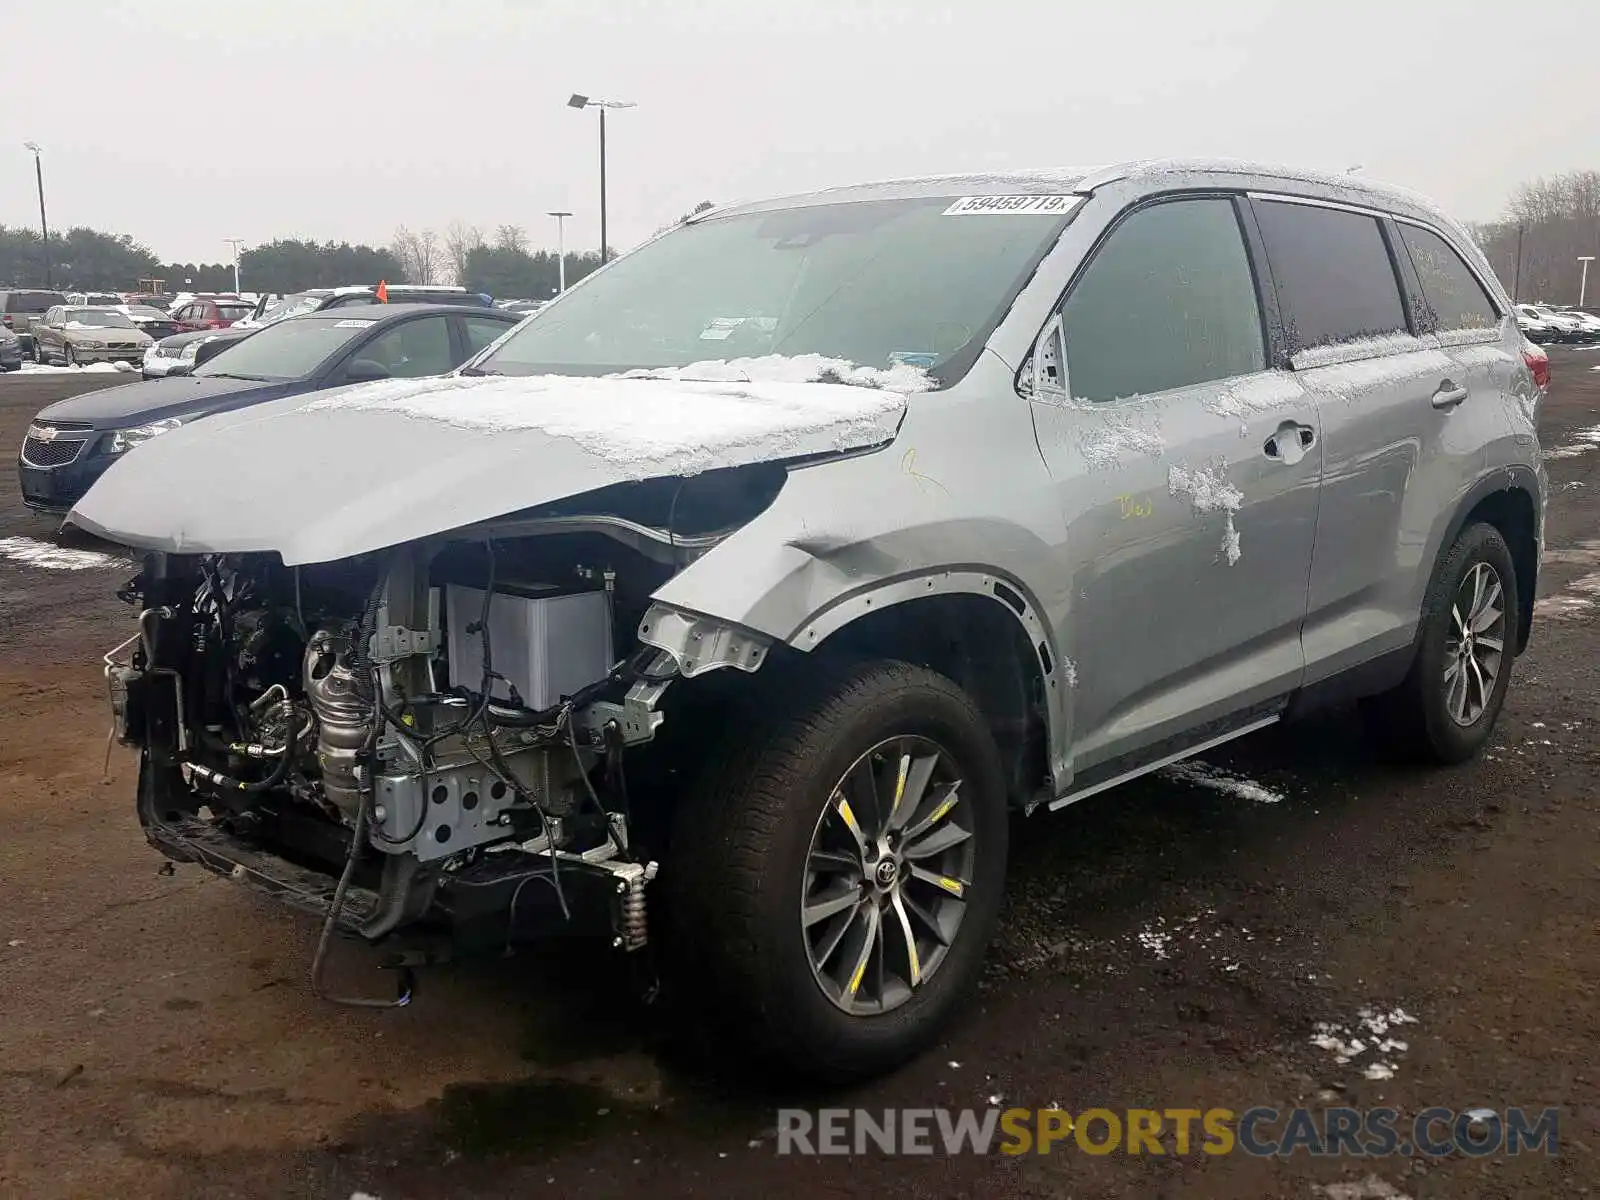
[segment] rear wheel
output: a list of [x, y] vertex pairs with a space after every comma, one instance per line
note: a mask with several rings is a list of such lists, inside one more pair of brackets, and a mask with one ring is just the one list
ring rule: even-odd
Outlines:
[[935, 672], [895, 661], [850, 667], [832, 679], [768, 694], [789, 713], [745, 738], [683, 807], [677, 819], [669, 877], [674, 939], [691, 967], [679, 979], [697, 998], [716, 997], [756, 1051], [792, 1072], [836, 1081], [879, 1073], [929, 1044], [974, 986], [1000, 909], [1008, 821], [999, 755], [981, 713], [960, 688]]
[[37, 365], [43, 365], [44, 361], [42, 348], [39, 340], [36, 336], [32, 341], [31, 350], [32, 360]]
[[1446, 763], [1461, 762], [1477, 753], [1490, 736], [1503, 705], [1511, 674], [1514, 641], [1520, 617], [1514, 562], [1502, 535], [1495, 527], [1481, 522], [1465, 528], [1439, 565], [1424, 602], [1416, 656], [1405, 680], [1395, 690], [1365, 702], [1363, 708], [1371, 727], [1389, 747], [1407, 757]]

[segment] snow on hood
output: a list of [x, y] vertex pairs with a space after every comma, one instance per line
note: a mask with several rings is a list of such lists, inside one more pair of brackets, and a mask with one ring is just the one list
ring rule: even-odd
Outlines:
[[628, 379], [664, 379], [701, 382], [790, 383], [816, 382], [837, 383], [909, 393], [931, 390], [938, 385], [921, 367], [903, 363], [884, 369], [858, 366], [851, 361], [814, 354], [735, 358], [731, 360], [704, 360], [677, 368], [654, 368], [629, 371], [618, 377]]
[[292, 397], [206, 418], [152, 439], [113, 464], [72, 511], [71, 523], [121, 544], [186, 553], [277, 551], [287, 565], [336, 560], [443, 533], [619, 483], [878, 446], [893, 440], [908, 401], [902, 392], [824, 383], [718, 383], [655, 379], [459, 376], [421, 380], [384, 380], [307, 398]]
[[[675, 379], [653, 374], [630, 378], [534, 377], [458, 377], [419, 381], [383, 381], [322, 397], [305, 407], [308, 413], [338, 410], [384, 411], [420, 421], [489, 432], [536, 430], [573, 441], [635, 478], [696, 473], [728, 464], [729, 455], [753, 462], [868, 445], [891, 439], [906, 404], [905, 393], [834, 384], [793, 382], [730, 383]], [[671, 381], [672, 388], [649, 387], [649, 383]]]

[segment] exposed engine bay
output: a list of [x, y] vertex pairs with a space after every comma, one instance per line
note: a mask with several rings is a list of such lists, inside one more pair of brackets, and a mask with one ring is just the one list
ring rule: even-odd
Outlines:
[[[334, 928], [377, 943], [395, 933], [444, 932], [452, 953], [474, 939], [488, 948], [551, 932], [604, 933], [620, 949], [637, 950], [648, 942], [645, 892], [657, 866], [637, 839], [623, 759], [653, 739], [664, 716], [655, 705], [674, 680], [724, 666], [755, 671], [769, 647], [762, 638], [652, 604], [651, 592], [719, 538], [680, 519], [666, 529], [615, 515], [545, 513], [342, 562], [287, 569], [274, 554], [147, 556], [143, 572], [118, 594], [140, 609], [138, 634], [105, 658], [118, 739], [142, 750], [139, 811], [148, 836], [164, 853], [261, 886], [326, 919], [319, 963]], [[745, 513], [777, 492], [769, 479], [757, 485]]]

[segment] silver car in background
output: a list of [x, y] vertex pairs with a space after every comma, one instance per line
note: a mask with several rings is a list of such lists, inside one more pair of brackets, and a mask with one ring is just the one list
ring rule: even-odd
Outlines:
[[118, 729], [143, 755], [137, 811], [162, 854], [247, 880], [375, 944], [425, 932], [489, 950], [553, 932], [590, 931], [630, 955], [659, 942], [668, 986], [786, 1068], [836, 1079], [882, 1071], [928, 1045], [975, 983], [1001, 908], [1010, 813], [1055, 809], [1323, 703], [1356, 699], [1394, 750], [1446, 764], [1471, 757], [1489, 739], [1531, 624], [1547, 491], [1535, 428], [1549, 361], [1518, 332], [1511, 302], [1465, 230], [1415, 195], [1357, 180], [1228, 163], [1137, 163], [1091, 172], [956, 176], [865, 185], [712, 211], [595, 272], [444, 380], [397, 380], [265, 404], [172, 431], [114, 465], [71, 514], [73, 524], [144, 552], [137, 633], [110, 661]]

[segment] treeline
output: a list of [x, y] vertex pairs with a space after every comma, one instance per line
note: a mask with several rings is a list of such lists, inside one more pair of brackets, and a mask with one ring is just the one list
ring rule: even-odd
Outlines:
[[[441, 236], [432, 230], [397, 229], [388, 247], [283, 237], [242, 251], [239, 264], [240, 287], [250, 292], [281, 292], [383, 280], [421, 284], [459, 284], [498, 298], [545, 299], [556, 293], [561, 272], [555, 251], [532, 248], [526, 231], [518, 225], [501, 225], [490, 235], [478, 227], [455, 221]], [[0, 226], [0, 286], [51, 287], [63, 291], [134, 291], [157, 279], [165, 290], [224, 291], [232, 289], [234, 276], [231, 263], [164, 263], [152, 249], [128, 236], [78, 226], [50, 236], [47, 265], [44, 245], [38, 230]], [[598, 251], [567, 251], [565, 281], [572, 284], [600, 266]], [[705, 200], [677, 223], [712, 205]]]
[[[1517, 300], [1566, 304], [1578, 304], [1583, 267], [1579, 257], [1600, 254], [1600, 171], [1575, 171], [1535, 180], [1518, 188], [1509, 203], [1503, 220], [1478, 226], [1473, 231], [1500, 279]], [[1591, 269], [1586, 302], [1600, 304], [1600, 270]]]

